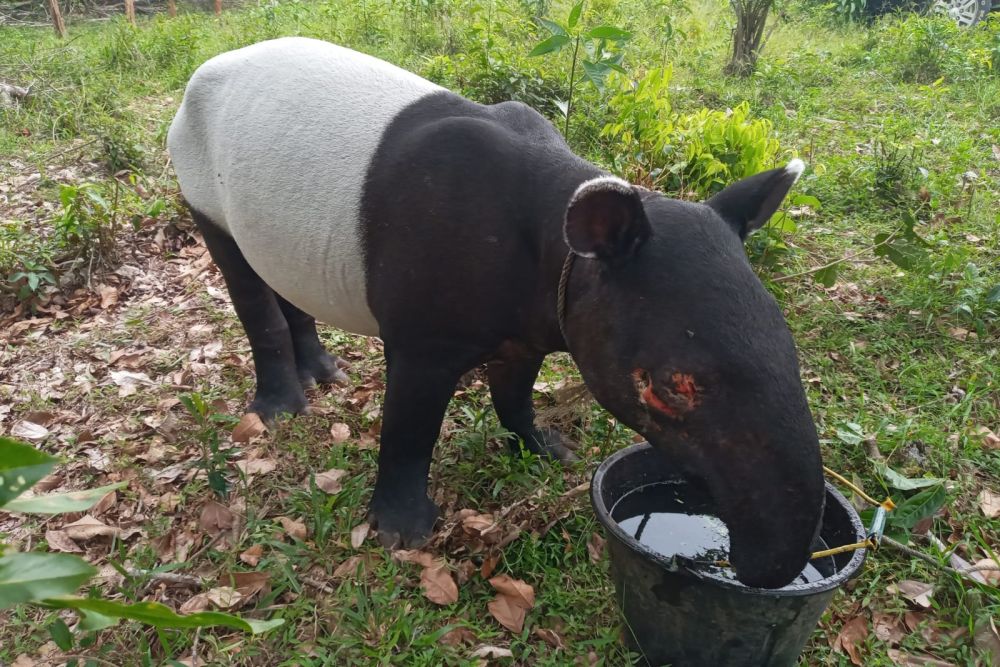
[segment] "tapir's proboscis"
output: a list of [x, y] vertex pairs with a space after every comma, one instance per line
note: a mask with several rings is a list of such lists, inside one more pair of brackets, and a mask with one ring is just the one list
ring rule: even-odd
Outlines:
[[[374, 57], [316, 40], [286, 37], [222, 54], [196, 70], [167, 139], [183, 196], [225, 281], [252, 348], [258, 386], [250, 409], [266, 419], [305, 410], [309, 384], [347, 381], [341, 361], [322, 348], [314, 318], [349, 332], [382, 337], [387, 367], [378, 471], [369, 514], [385, 547], [417, 547], [431, 536], [439, 510], [427, 495], [428, 470], [444, 414], [461, 375], [483, 363], [499, 421], [529, 451], [562, 459], [574, 456], [557, 432], [535, 426], [531, 391], [545, 355], [568, 350], [597, 402], [707, 483], [730, 530], [731, 559], [739, 579], [751, 586], [778, 587], [790, 582], [806, 564], [822, 516], [824, 491], [818, 439], [801, 383], [795, 347], [780, 309], [753, 272], [741, 242], [770, 218], [804, 168], [799, 159], [732, 184], [704, 203], [678, 201], [621, 180], [575, 155], [547, 118], [519, 102], [482, 106]], [[561, 277], [565, 277], [563, 323], [557, 315]]]

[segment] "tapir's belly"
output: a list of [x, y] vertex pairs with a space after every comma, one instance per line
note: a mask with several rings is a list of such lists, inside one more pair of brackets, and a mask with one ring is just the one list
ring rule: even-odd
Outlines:
[[262, 43], [215, 57], [197, 71], [186, 91], [184, 101], [167, 139], [185, 200], [229, 233], [257, 274], [280, 295], [318, 319], [352, 332], [377, 336], [379, 327], [367, 304], [365, 259], [360, 214], [365, 177], [384, 131], [400, 110], [440, 88], [420, 77], [363, 54], [315, 40], [289, 38]]

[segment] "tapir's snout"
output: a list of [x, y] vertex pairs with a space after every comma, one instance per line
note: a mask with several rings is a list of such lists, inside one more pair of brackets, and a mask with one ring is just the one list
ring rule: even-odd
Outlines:
[[766, 431], [740, 429], [745, 421], [736, 417], [737, 430], [726, 433], [713, 428], [702, 443], [685, 445], [697, 450], [697, 456], [686, 467], [705, 480], [730, 534], [730, 561], [740, 581], [750, 587], [777, 588], [788, 584], [802, 572], [814, 549], [824, 509], [825, 491], [818, 440], [811, 419], [800, 416], [798, 421], [787, 417]]

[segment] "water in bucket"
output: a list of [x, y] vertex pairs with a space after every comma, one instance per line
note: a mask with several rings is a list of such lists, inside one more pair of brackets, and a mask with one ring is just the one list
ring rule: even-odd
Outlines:
[[[714, 513], [709, 498], [698, 497], [688, 485], [680, 481], [644, 484], [626, 494], [612, 508], [611, 515], [624, 531], [650, 549], [666, 557], [681, 556], [697, 563], [702, 570], [737, 582], [734, 569], [718, 565], [718, 561], [727, 561], [729, 553], [729, 536], [727, 527]], [[789, 586], [800, 585], [822, 580], [827, 576], [810, 562], [803, 571]]]

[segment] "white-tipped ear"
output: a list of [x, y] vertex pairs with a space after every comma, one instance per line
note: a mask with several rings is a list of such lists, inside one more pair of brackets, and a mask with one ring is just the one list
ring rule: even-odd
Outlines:
[[623, 180], [613, 176], [602, 176], [580, 183], [568, 202], [564, 227], [564, 238], [571, 251], [582, 257], [608, 259], [629, 254], [649, 237], [650, 228], [639, 194], [635, 188]]
[[805, 164], [800, 158], [795, 158], [788, 163], [785, 168], [786, 172], [794, 176], [796, 182], [800, 178], [805, 169]]
[[780, 206], [789, 190], [802, 174], [806, 166], [801, 159], [793, 159], [783, 168], [769, 170], [744, 179], [727, 187], [708, 200], [706, 204], [717, 212], [739, 235], [742, 240], [766, 223]]

